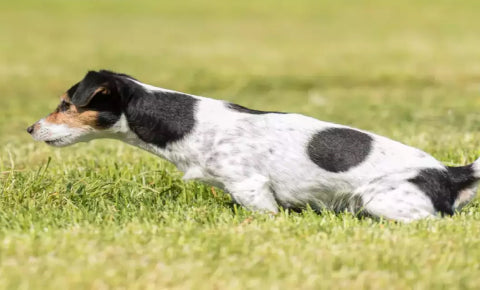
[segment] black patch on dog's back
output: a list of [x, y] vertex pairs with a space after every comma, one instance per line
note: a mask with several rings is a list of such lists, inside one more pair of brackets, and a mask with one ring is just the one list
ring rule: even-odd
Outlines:
[[170, 142], [180, 140], [192, 130], [195, 124], [195, 120], [194, 116], [197, 99], [189, 95], [175, 92], [160, 91], [148, 91], [138, 88], [132, 96], [125, 112], [129, 126], [143, 142], [151, 143], [163, 148]]
[[270, 111], [263, 111], [250, 109], [237, 104], [231, 103], [227, 103], [226, 107], [233, 110], [241, 113], [256, 114], [267, 114], [271, 113], [282, 114], [286, 114], [282, 112]]
[[429, 168], [421, 170], [416, 177], [409, 179], [408, 181], [414, 184], [430, 198], [436, 210], [444, 214], [453, 215], [453, 205], [460, 191], [472, 185], [477, 181], [473, 174], [473, 169], [471, 165], [466, 166], [456, 167], [447, 167], [446, 170], [433, 169]]
[[328, 171], [337, 173], [346, 171], [358, 165], [366, 159], [371, 150], [373, 140], [371, 136], [360, 131], [347, 128], [328, 128], [328, 129], [317, 132], [312, 138], [308, 144], [307, 149], [308, 154], [311, 160], [320, 167]]

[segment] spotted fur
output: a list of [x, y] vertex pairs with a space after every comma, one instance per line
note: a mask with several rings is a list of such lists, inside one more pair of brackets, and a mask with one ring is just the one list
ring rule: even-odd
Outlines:
[[299, 210], [308, 206], [319, 210], [330, 208], [339, 211], [345, 210], [400, 221], [407, 221], [452, 214], [470, 201], [476, 193], [477, 182], [480, 177], [480, 161], [461, 167], [447, 167], [428, 154], [420, 150], [372, 133], [295, 114], [258, 111], [222, 101], [172, 91], [144, 84], [127, 75], [104, 71], [88, 73], [84, 79], [69, 89], [55, 112], [28, 128], [34, 138], [54, 146], [64, 146], [97, 138], [115, 138], [167, 159], [185, 173], [184, 180], [199, 180], [226, 190], [236, 202], [252, 210], [276, 212], [280, 206]]

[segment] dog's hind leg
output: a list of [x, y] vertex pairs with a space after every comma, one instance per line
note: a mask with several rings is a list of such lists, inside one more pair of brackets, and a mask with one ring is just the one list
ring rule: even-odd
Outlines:
[[266, 177], [259, 175], [255, 175], [239, 182], [226, 183], [226, 190], [231, 195], [235, 202], [253, 211], [267, 212], [278, 213], [278, 205], [275, 199], [275, 197], [269, 185], [269, 181]]
[[423, 192], [414, 185], [405, 180], [396, 182], [387, 182], [383, 181], [362, 188], [359, 194], [362, 199], [362, 210], [371, 215], [381, 218], [398, 221], [407, 222], [431, 217], [436, 218], [436, 211], [430, 198]]

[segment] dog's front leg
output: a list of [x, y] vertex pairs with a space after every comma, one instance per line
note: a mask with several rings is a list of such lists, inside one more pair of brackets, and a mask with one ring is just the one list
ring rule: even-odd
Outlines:
[[227, 183], [226, 188], [227, 192], [231, 195], [235, 202], [245, 207], [250, 210], [262, 212], [278, 213], [278, 206], [273, 193], [269, 185], [269, 180], [265, 177], [261, 175], [256, 175], [238, 182], [233, 182]]

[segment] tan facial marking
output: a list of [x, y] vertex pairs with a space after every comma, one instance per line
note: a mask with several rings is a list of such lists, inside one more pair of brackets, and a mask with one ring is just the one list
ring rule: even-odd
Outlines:
[[88, 127], [97, 128], [98, 112], [94, 111], [86, 110], [78, 110], [72, 103], [67, 111], [57, 111], [47, 116], [45, 120], [50, 123], [55, 124], [59, 124], [59, 125], [63, 124], [72, 127], [79, 128], [84, 127]]
[[93, 96], [100, 92], [103, 94], [108, 94], [111, 92], [105, 87], [100, 87], [96, 89], [92, 95]]
[[62, 98], [60, 99], [69, 103], [71, 103], [71, 100], [69, 95], [67, 94], [69, 93], [65, 93], [59, 98]]

